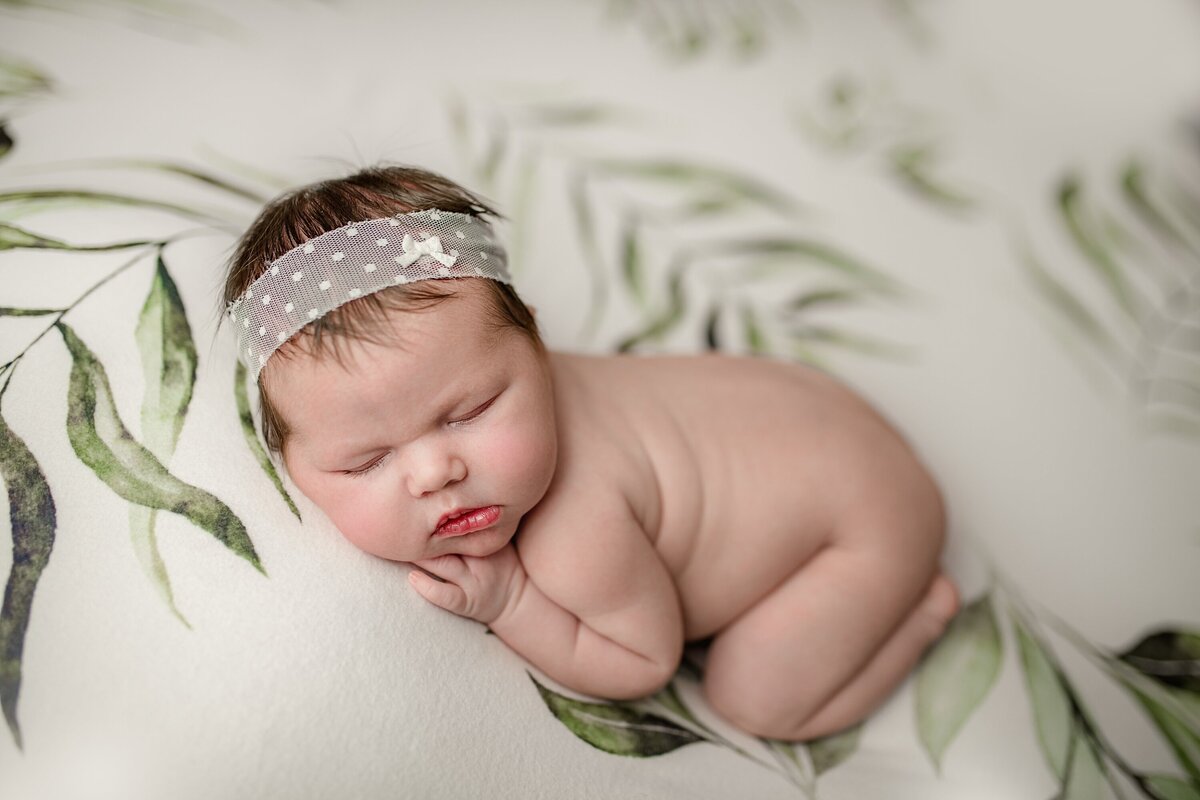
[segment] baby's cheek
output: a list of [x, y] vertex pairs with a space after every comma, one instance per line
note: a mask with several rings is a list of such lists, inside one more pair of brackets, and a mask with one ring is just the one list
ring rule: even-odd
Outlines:
[[359, 549], [377, 556], [394, 558], [394, 543], [383, 523], [378, 503], [367, 497], [341, 498], [333, 513], [326, 512], [344, 537]]
[[488, 442], [484, 455], [492, 471], [497, 472], [509, 482], [537, 483], [551, 474], [554, 466], [554, 452], [553, 441], [534, 428], [514, 426], [499, 433]]

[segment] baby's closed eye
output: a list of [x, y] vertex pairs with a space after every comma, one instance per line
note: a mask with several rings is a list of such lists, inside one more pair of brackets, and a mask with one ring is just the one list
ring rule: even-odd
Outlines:
[[482, 404], [473, 409], [464, 416], [450, 421], [448, 424], [456, 426], [462, 426], [474, 420], [482, 415], [499, 398], [499, 393]]
[[364, 475], [373, 470], [384, 462], [387, 456], [386, 453], [378, 456], [361, 466], [353, 469], [340, 471], [344, 474], [354, 477]]

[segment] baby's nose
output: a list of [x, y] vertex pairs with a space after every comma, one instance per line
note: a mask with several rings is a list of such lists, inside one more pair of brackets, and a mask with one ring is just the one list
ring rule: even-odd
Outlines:
[[467, 474], [465, 462], [461, 458], [447, 454], [431, 453], [417, 461], [408, 474], [408, 490], [413, 497], [421, 497], [440, 490], [465, 478]]

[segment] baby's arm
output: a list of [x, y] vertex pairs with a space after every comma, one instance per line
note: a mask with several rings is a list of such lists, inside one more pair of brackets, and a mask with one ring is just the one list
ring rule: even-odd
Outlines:
[[595, 513], [573, 515], [588, 522], [573, 531], [551, 530], [549, 519], [522, 533], [520, 559], [511, 545], [487, 558], [447, 556], [418, 564], [448, 581], [442, 585], [414, 571], [414, 587], [430, 602], [486, 623], [505, 643], [559, 683], [582, 693], [614, 699], [641, 697], [656, 691], [668, 682], [678, 666], [683, 644], [682, 615], [671, 577], [626, 504], [619, 500], [603, 511], [588, 503]]

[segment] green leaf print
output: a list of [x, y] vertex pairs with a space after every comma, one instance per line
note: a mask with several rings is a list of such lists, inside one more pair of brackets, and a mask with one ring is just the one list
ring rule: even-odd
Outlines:
[[[1200, 782], [1200, 730], [1195, 721], [1200, 718], [1200, 702], [1194, 695], [1178, 690], [1166, 689], [1162, 690], [1176, 702], [1172, 704], [1162, 702], [1157, 698], [1131, 685], [1134, 693], [1174, 752], [1181, 767], [1196, 781]], [[1184, 706], [1189, 713], [1177, 713], [1178, 706]]]
[[[0, 193], [0, 207], [15, 205], [21, 207], [33, 205], [40, 209], [57, 208], [71, 209], [96, 205], [126, 206], [164, 211], [204, 223], [226, 224], [224, 220], [190, 208], [167, 202], [113, 193], [84, 190], [56, 189], [36, 189], [32, 190], [19, 190]], [[98, 248], [73, 248], [78, 249], [102, 249]], [[134, 246], [128, 243], [120, 246]]]
[[797, 202], [767, 184], [742, 174], [709, 165], [668, 160], [639, 160], [601, 159], [593, 163], [598, 173], [609, 176], [622, 176], [681, 186], [700, 191], [704, 197], [711, 196], [716, 189], [725, 197], [737, 198], [789, 216], [797, 210]]
[[1088, 738], [1077, 732], [1072, 740], [1069, 755], [1070, 759], [1064, 784], [1061, 791], [1053, 800], [1099, 800], [1110, 795], [1105, 790], [1105, 781], [1100, 760]]
[[739, 307], [739, 316], [741, 321], [744, 340], [751, 353], [756, 354], [767, 354], [769, 350], [762, 327], [752, 306], [742, 303]]
[[809, 239], [790, 237], [757, 237], [753, 238], [731, 239], [706, 246], [704, 256], [730, 255], [743, 257], [770, 258], [781, 263], [811, 262], [854, 279], [884, 295], [896, 295], [901, 293], [900, 284], [894, 279], [834, 247]]
[[103, 251], [125, 249], [146, 245], [151, 243], [146, 241], [134, 241], [94, 246], [79, 246], [38, 235], [10, 223], [0, 222], [0, 251], [19, 249], [51, 249], [81, 251]]
[[145, 387], [141, 418], [143, 442], [146, 448], [165, 464], [173, 453], [188, 409], [196, 377], [197, 357], [192, 335], [180, 294], [166, 267], [160, 251], [152, 284], [140, 314], [135, 334], [141, 356]]
[[1036, 725], [1039, 744], [1049, 766], [1060, 781], [1065, 780], [1072, 732], [1072, 713], [1069, 699], [1060, 681], [1049, 655], [1017, 616], [1013, 615], [1012, 620], [1017, 639], [1022, 667]]
[[686, 299], [683, 289], [683, 274], [686, 267], [686, 260], [677, 259], [668, 276], [668, 299], [666, 307], [650, 319], [649, 323], [641, 330], [623, 339], [617, 346], [618, 352], [628, 352], [643, 341], [655, 341], [660, 339], [676, 327], [682, 320], [687, 309]]
[[890, 161], [893, 172], [905, 186], [927, 201], [953, 211], [963, 211], [971, 209], [976, 201], [966, 193], [953, 189], [931, 177], [929, 170], [935, 155], [933, 147], [927, 144], [910, 144], [895, 147], [890, 154]]
[[158, 459], [131, 436], [118, 415], [106, 373], [97, 358], [66, 324], [60, 322], [56, 324], [74, 360], [69, 381], [67, 429], [68, 438], [78, 457], [117, 494], [130, 502], [180, 514], [211, 534], [232, 551], [263, 572], [258, 557], [242, 523], [225, 504], [209, 493], [183, 482], [168, 472]]
[[1076, 297], [1074, 293], [1052, 275], [1034, 254], [1028, 244], [1024, 244], [1019, 247], [1022, 262], [1039, 292], [1049, 302], [1083, 335], [1106, 352], [1112, 352], [1114, 344], [1112, 339], [1089, 309]]
[[639, 305], [644, 307], [646, 302], [642, 249], [639, 240], [639, 227], [637, 217], [631, 215], [624, 222], [620, 236], [621, 272], [626, 286]]
[[263, 470], [271, 480], [275, 487], [297, 519], [301, 519], [300, 512], [284, 487], [277, 471], [258, 437], [250, 407], [247, 389], [247, 373], [244, 365], [238, 359], [235, 370], [234, 385], [236, 406], [245, 441]]
[[1119, 656], [1122, 660], [1143, 674], [1166, 685], [1200, 695], [1200, 634], [1189, 631], [1163, 630], [1146, 636], [1136, 645]]
[[8, 726], [18, 747], [23, 745], [17, 714], [17, 705], [21, 682], [23, 649], [35, 590], [49, 559], [54, 542], [56, 526], [56, 508], [49, 486], [35, 458], [23, 441], [11, 430], [0, 415], [0, 474], [7, 488], [12, 537], [13, 559], [0, 612], [0, 703]]
[[540, 695], [553, 715], [579, 738], [596, 748], [612, 754], [635, 757], [647, 757], [660, 755], [689, 744], [705, 740], [690, 731], [663, 717], [638, 711], [618, 703], [595, 703], [578, 700], [559, 694], [541, 684], [530, 675]]
[[916, 708], [918, 732], [922, 744], [939, 771], [943, 754], [969, 718], [979, 706], [996, 681], [1001, 664], [1002, 642], [990, 594], [986, 594], [966, 607], [953, 619], [942, 637], [923, 658], [917, 672], [916, 683]]
[[[145, 446], [164, 466], [168, 466], [173, 455], [192, 395], [196, 375], [197, 355], [181, 297], [166, 267], [160, 250], [151, 287], [141, 312], [135, 334], [141, 356], [145, 387], [141, 412], [142, 439]], [[129, 509], [132, 546], [139, 562], [169, 608], [186, 625], [186, 620], [175, 605], [169, 577], [157, 545], [155, 522], [157, 510], [134, 504]]]
[[46, 92], [51, 90], [53, 84], [46, 74], [30, 64], [12, 60], [9, 56], [0, 57], [0, 98], [25, 96], [39, 92]]
[[842, 763], [856, 751], [863, 725], [861, 723], [838, 733], [816, 739], [806, 743], [812, 761], [815, 774], [819, 775], [832, 769]]
[[1146, 183], [1146, 169], [1140, 162], [1133, 160], [1126, 165], [1121, 177], [1122, 190], [1126, 200], [1144, 222], [1172, 244], [1196, 254], [1200, 252], [1172, 221], [1168, 213], [1163, 210], [1151, 195]]
[[1081, 181], [1076, 175], [1068, 175], [1060, 184], [1058, 191], [1058, 202], [1060, 215], [1075, 244], [1095, 270], [1119, 306], [1132, 317], [1137, 317], [1137, 312], [1132, 293], [1116, 258], [1100, 239], [1099, 235], [1094, 231], [1083, 207]]
[[107, 167], [148, 169], [181, 176], [260, 205], [266, 204], [271, 199], [258, 192], [233, 183], [212, 173], [200, 170], [180, 163], [162, 160], [131, 158], [113, 158], [83, 160], [75, 162], [76, 167]]
[[1182, 768], [1196, 781], [1200, 781], [1200, 636], [1191, 631], [1161, 630], [1146, 636], [1119, 657], [1120, 662], [1151, 680], [1138, 682], [1122, 676], [1122, 682], [1131, 689], [1169, 744]]
[[1200, 800], [1200, 786], [1196, 783], [1190, 783], [1177, 777], [1166, 775], [1151, 775], [1146, 777], [1146, 783], [1155, 791], [1155, 796], [1164, 800]]

